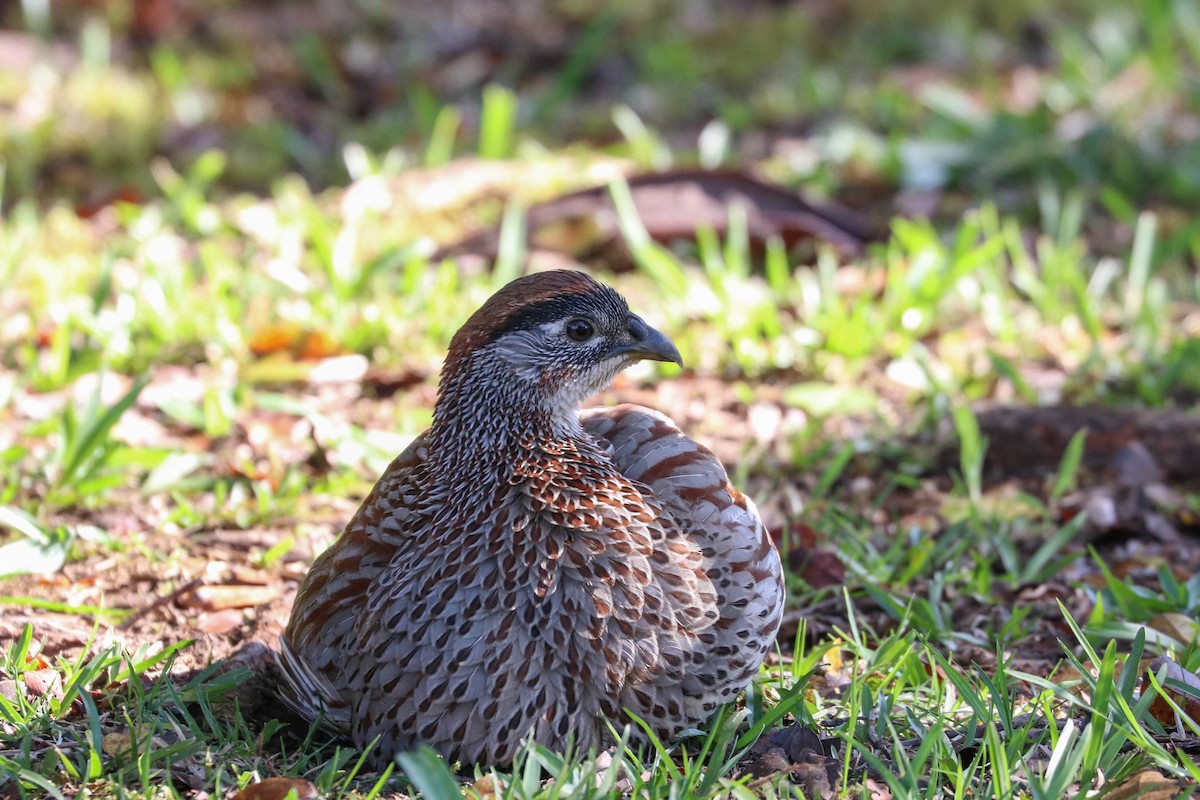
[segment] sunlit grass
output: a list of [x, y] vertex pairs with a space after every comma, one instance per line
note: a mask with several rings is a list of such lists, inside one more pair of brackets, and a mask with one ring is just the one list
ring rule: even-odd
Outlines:
[[[224, 149], [153, 158], [166, 125], [211, 123], [222, 92], [252, 78], [252, 64], [156, 50], [145, 74], [112, 62], [108, 27], [94, 21], [78, 32], [81, 64], [0, 77], [0, 104], [38, 89], [44, 116], [0, 131], [0, 575], [41, 574], [147, 545], [90, 523], [91, 515], [127, 509], [158, 533], [282, 526], [293, 532], [251, 559], [267, 570], [305, 541], [315, 507], [362, 496], [389, 460], [429, 423], [431, 388], [449, 338], [476, 306], [526, 265], [523, 207], [620, 169], [736, 163], [740, 135], [828, 111], [798, 143], [769, 154], [759, 166], [774, 179], [824, 193], [862, 184], [948, 193], [964, 205], [948, 219], [893, 219], [888, 240], [850, 262], [828, 249], [791, 253], [777, 240], [752, 253], [745, 214], [733, 207], [724, 236], [710, 230], [668, 248], [649, 238], [620, 179], [609, 188], [634, 271], [601, 275], [679, 346], [691, 378], [719, 382], [741, 415], [761, 404], [800, 413], [801, 425], [774, 442], [746, 442], [734, 482], [803, 497], [786, 521], [811, 528], [847, 572], [839, 586], [818, 589], [789, 574], [790, 609], [809, 609], [831, 632], [810, 642], [803, 622], [747, 693], [693, 738], [632, 749], [623, 730], [613, 754], [553, 753], [530, 743], [511, 768], [453, 770], [430, 752], [411, 753], [384, 775], [365, 774], [360, 754], [311, 732], [243, 713], [234, 690], [251, 677], [244, 669], [161, 679], [187, 641], [129, 648], [105, 634], [134, 610], [0, 591], [0, 606], [86, 619], [96, 633], [79, 656], [44, 658], [32, 627], [0, 649], [0, 790], [24, 796], [217, 796], [272, 775], [306, 777], [328, 798], [417, 790], [438, 800], [468, 793], [507, 798], [796, 796], [813, 788], [791, 774], [751, 775], [755, 741], [793, 722], [817, 732], [831, 755], [839, 796], [870, 797], [883, 785], [896, 798], [961, 797], [1052, 798], [1113, 787], [1145, 768], [1200, 781], [1193, 755], [1163, 745], [1169, 736], [1198, 737], [1195, 689], [1138, 662], [1167, 653], [1185, 670], [1199, 670], [1200, 581], [1161, 564], [1136, 586], [1076, 542], [1086, 516], [1062, 514], [1063, 501], [1079, 484], [1084, 435], [1076, 436], [1041, 493], [992, 494], [983, 475], [988, 446], [972, 407], [979, 400], [1169, 404], [1200, 392], [1197, 336], [1200, 168], [1186, 124], [1197, 108], [1200, 18], [1185, 0], [1155, 0], [1137, 8], [1087, 4], [1046, 24], [1047, 65], [1021, 74], [995, 70], [1028, 9], [999, 8], [986, 26], [967, 5], [928, 22], [929, 37], [915, 44], [902, 36], [927, 9], [851, 2], [853, 24], [828, 27], [786, 8], [699, 41], [647, 22], [624, 34], [616, 16], [590, 21], [556, 84], [533, 97], [490, 84], [474, 107], [415, 92], [409, 112], [337, 128], [345, 147], [317, 149], [292, 122], [273, 118], [237, 131]], [[140, 196], [90, 209], [32, 195], [42, 171], [65, 157], [137, 186]], [[607, 44], [634, 35], [634, 68], [649, 79], [637, 100], [582, 115], [576, 97]], [[932, 467], [920, 444], [940, 434], [957, 442], [944, 492], [922, 515], [893, 516], [888, 498], [920, 490]], [[499, 255], [492, 270], [432, 257], [439, 245], [489, 223], [500, 226]], [[289, 46], [312, 89], [336, 106], [345, 79], [313, 36]], [[466, 155], [509, 170], [477, 191], [441, 196], [427, 188]], [[1097, 580], [1069, 583], [1089, 612], [1021, 599], [1027, 588], [1060, 582], [1083, 563]], [[1059, 630], [1054, 672], [1032, 675], [1019, 658], [1034, 630]], [[703, 83], [710, 106], [694, 146], [671, 134], [666, 119], [692, 119], [694, 87]], [[604, 148], [555, 140], [577, 115], [615, 140]], [[904, 71], [862, 72], [925, 53], [936, 69], [914, 89]], [[368, 394], [363, 368], [401, 377], [382, 401]], [[62, 692], [27, 692], [27, 674], [46, 670]], [[272, 335], [297, 335], [317, 352], [261, 344]], [[185, 391], [152, 391], [164, 375], [194, 380]], [[324, 192], [287, 169], [347, 184]], [[1031, 366], [1061, 372], [1061, 384], [1038, 384]], [[321, 378], [320, 368], [345, 357], [343, 378]], [[54, 20], [27, 19], [29, 30], [50, 32]], [[644, 365], [634, 381], [656, 379], [658, 366]], [[294, 435], [304, 457], [279, 453]], [[289, 425], [251, 430], [271, 414]], [[962, 54], [952, 71], [942, 53]]]

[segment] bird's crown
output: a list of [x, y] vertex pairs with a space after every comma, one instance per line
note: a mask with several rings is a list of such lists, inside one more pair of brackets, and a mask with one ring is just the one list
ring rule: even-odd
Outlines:
[[553, 319], [581, 313], [627, 316], [629, 307], [617, 292], [582, 272], [567, 270], [554, 270], [526, 275], [513, 280], [490, 297], [457, 332], [451, 343], [447, 363], [452, 362], [508, 333], [530, 328]]

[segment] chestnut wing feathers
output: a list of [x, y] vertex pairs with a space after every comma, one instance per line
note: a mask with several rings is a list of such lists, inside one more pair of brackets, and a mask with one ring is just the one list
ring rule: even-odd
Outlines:
[[[613, 461], [623, 475], [648, 487], [651, 495], [661, 506], [660, 518], [679, 540], [671, 550], [686, 548], [712, 586], [715, 596], [703, 603], [716, 618], [710, 626], [680, 630], [674, 639], [692, 645], [671, 650], [689, 659], [677, 670], [669, 669], [652, 681], [656, 692], [633, 686], [625, 695], [628, 708], [658, 716], [665, 726], [677, 716], [674, 733], [705, 720], [720, 705], [733, 699], [753, 677], [773, 643], [781, 620], [783, 587], [780, 560], [752, 501], [732, 486], [721, 463], [711, 451], [684, 435], [668, 417], [652, 409], [622, 404], [612, 409], [592, 409], [580, 413], [586, 431], [611, 444]], [[678, 702], [685, 713], [677, 715], [671, 701]]]

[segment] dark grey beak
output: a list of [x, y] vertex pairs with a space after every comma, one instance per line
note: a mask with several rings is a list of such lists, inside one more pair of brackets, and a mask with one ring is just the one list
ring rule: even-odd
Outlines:
[[662, 333], [649, 326], [640, 318], [631, 314], [627, 322], [627, 330], [633, 338], [632, 342], [621, 344], [613, 349], [613, 354], [627, 354], [635, 358], [675, 363], [682, 367], [683, 363], [680, 353], [673, 343]]

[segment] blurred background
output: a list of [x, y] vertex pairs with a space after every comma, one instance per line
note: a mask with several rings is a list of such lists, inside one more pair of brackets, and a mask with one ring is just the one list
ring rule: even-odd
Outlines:
[[[0, 156], [6, 163], [6, 204], [25, 196], [87, 204], [156, 193], [150, 162], [161, 155], [182, 172], [208, 149], [224, 153], [221, 188], [265, 192], [285, 173], [299, 173], [314, 190], [349, 181], [343, 149], [354, 142], [378, 158], [395, 151], [412, 163], [472, 151], [480, 133], [481, 96], [489, 86], [504, 86], [517, 96], [515, 147], [560, 147], [569, 143], [616, 150], [642, 124], [670, 146], [671, 154], [645, 154], [655, 167], [695, 160], [699, 134], [716, 122], [734, 160], [758, 160], [778, 180], [887, 212], [901, 190], [959, 192], [1025, 211], [1040, 184], [1066, 185], [1086, 192], [1088, 209], [1125, 223], [1132, 208], [1192, 209], [1200, 198], [1200, 92], [1195, 71], [1200, 52], [1200, 10], [1189, 0], [958, 2], [840, 0], [701, 2], [646, 0], [597, 4], [572, 0], [454, 0], [445, 3], [305, 0], [251, 2], [171, 0], [28, 0], [5, 3], [0, 15]], [[970, 200], [946, 200], [951, 213]]]
[[[661, 409], [726, 463], [734, 483], [755, 498], [788, 568], [780, 666], [761, 676], [746, 713], [772, 708], [845, 743], [842, 777], [884, 776], [895, 797], [1059, 797], [1119, 787], [1145, 768], [1195, 781], [1195, 726], [1165, 737], [1180, 703], [1156, 711], [1127, 669], [1114, 692], [1115, 646], [1179, 655], [1178, 675], [1200, 675], [1200, 421], [1200, 5], [1194, 0], [253, 0], [12, 0], [0, 4], [0, 646], [0, 672], [43, 687], [35, 702], [12, 706], [14, 680], [1, 681], [0, 732], [23, 730], [21, 749], [0, 751], [0, 776], [19, 775], [22, 792], [151, 793], [160, 774], [208, 797], [267, 775], [308, 775], [325, 791], [342, 782], [348, 752], [263, 745], [278, 730], [268, 691], [251, 696], [307, 565], [334, 539], [382, 470], [431, 420], [440, 364], [452, 333], [492, 292], [527, 269], [582, 267], [619, 288], [634, 309], [678, 344], [687, 368], [640, 363], [593, 403], [635, 402]], [[724, 737], [706, 788], [725, 793], [741, 746]], [[155, 737], [138, 758], [120, 756], [125, 724]], [[679, 792], [670, 759], [654, 765], [654, 797]], [[180, 685], [139, 683], [170, 657]], [[101, 711], [80, 714], [71, 695], [91, 685]], [[232, 672], [185, 673], [225, 658]], [[238, 702], [218, 720], [205, 703]], [[55, 700], [47, 674], [70, 690]]]

